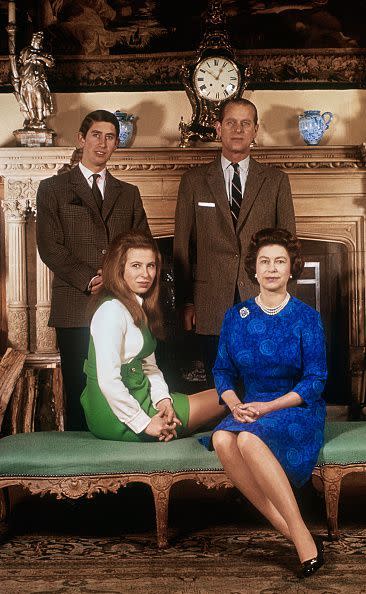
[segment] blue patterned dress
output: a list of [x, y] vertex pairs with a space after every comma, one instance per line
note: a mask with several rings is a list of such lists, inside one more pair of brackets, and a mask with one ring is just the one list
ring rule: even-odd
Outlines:
[[224, 430], [236, 432], [247, 431], [255, 434], [266, 443], [276, 457], [295, 486], [301, 486], [309, 479], [323, 441], [325, 414], [325, 404], [322, 395], [327, 375], [324, 333], [319, 312], [292, 296], [285, 308], [279, 313], [273, 316], [264, 313], [257, 305], [254, 299], [250, 299], [229, 309], [226, 313], [221, 332], [218, 352], [213, 372], [219, 398], [225, 390], [236, 389], [239, 378], [244, 386], [243, 402], [270, 401], [291, 391], [298, 393], [304, 401], [302, 405], [272, 412], [249, 424], [237, 422], [231, 413], [216, 426], [214, 430]]

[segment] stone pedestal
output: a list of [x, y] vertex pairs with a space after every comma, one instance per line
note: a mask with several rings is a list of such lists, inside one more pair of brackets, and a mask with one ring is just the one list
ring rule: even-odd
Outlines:
[[56, 135], [55, 131], [51, 129], [40, 130], [36, 129], [32, 130], [19, 129], [13, 132], [16, 139], [17, 145], [20, 147], [46, 147], [53, 146]]

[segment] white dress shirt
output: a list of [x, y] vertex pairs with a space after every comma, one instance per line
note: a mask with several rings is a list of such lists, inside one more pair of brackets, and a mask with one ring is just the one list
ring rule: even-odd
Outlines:
[[[89, 186], [92, 188], [93, 181], [93, 177], [92, 177], [95, 172], [91, 171], [80, 162], [79, 163], [79, 167]], [[105, 167], [102, 171], [98, 172], [99, 177], [100, 176], [97, 180], [97, 184], [100, 191], [102, 195], [103, 200], [104, 198], [106, 178], [106, 169]]]
[[[221, 154], [221, 163], [223, 171], [225, 182], [225, 186], [229, 203], [231, 204], [232, 199], [231, 196], [231, 188], [234, 171], [234, 169], [231, 165], [231, 161], [230, 161], [225, 157]], [[240, 179], [241, 180], [242, 194], [244, 194], [246, 181], [247, 179], [249, 165], [249, 161], [250, 157], [249, 156], [244, 159], [238, 162]]]

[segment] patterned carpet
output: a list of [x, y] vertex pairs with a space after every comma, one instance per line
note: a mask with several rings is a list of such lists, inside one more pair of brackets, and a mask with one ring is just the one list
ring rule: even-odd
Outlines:
[[[151, 506], [145, 494], [135, 497], [131, 492], [129, 498], [100, 499], [96, 502], [76, 502], [72, 504], [34, 499], [20, 505], [13, 516], [12, 531], [0, 548], [0, 594], [247, 594], [301, 593], [312, 592], [327, 594], [366, 594], [366, 523], [354, 523], [354, 515], [342, 512], [342, 539], [338, 542], [325, 542], [327, 565], [305, 582], [297, 578], [297, 559], [293, 547], [261, 521], [249, 507], [237, 499], [178, 501], [171, 507], [171, 545], [167, 550], [157, 551]], [[303, 512], [314, 533], [325, 535], [324, 525], [321, 500], [306, 505]], [[130, 513], [132, 498], [139, 505]]]

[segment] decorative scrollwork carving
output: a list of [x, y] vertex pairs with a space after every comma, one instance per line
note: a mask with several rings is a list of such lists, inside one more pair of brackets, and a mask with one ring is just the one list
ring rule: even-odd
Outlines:
[[205, 473], [195, 475], [195, 480], [197, 484], [201, 484], [208, 488], [208, 489], [224, 487], [227, 488], [231, 488], [235, 485], [231, 482], [223, 472], [219, 474]]
[[14, 199], [21, 200], [30, 200], [35, 198], [39, 183], [35, 180], [31, 178], [26, 179], [10, 180], [8, 182], [8, 191], [9, 197]]
[[328, 484], [335, 483], [339, 483], [342, 479], [344, 473], [344, 469], [340, 466], [332, 466], [330, 467], [326, 465], [320, 467], [320, 475], [323, 481]]
[[24, 351], [28, 349], [28, 320], [27, 307], [25, 306], [21, 308], [18, 307], [14, 308], [9, 305], [8, 312], [8, 326], [9, 330], [8, 335], [8, 341], [10, 346], [21, 351]]
[[48, 322], [50, 310], [50, 306], [37, 306], [36, 315], [36, 348], [37, 352], [54, 352], [56, 349], [56, 341], [55, 330], [47, 326]]
[[313, 475], [320, 477], [324, 486], [324, 491], [327, 514], [328, 531], [331, 539], [338, 539], [340, 534], [338, 527], [338, 510], [340, 493], [342, 480], [345, 475], [358, 472], [366, 473], [366, 463], [359, 464], [339, 465], [327, 465], [314, 467]]
[[35, 214], [36, 208], [36, 194], [39, 182], [31, 178], [16, 180], [9, 179], [7, 182], [7, 197], [3, 202], [2, 207], [8, 219], [18, 219], [20, 218], [24, 220], [31, 214]]
[[[86, 58], [75, 56], [57, 56], [57, 68], [49, 71], [48, 76], [52, 90], [56, 92], [69, 88], [79, 92], [92, 89], [96, 91], [116, 89], [123, 91], [135, 86], [142, 90], [178, 88], [182, 88], [180, 73], [184, 62], [194, 58], [194, 52], [171, 52], [168, 56], [159, 54], [131, 55], [90, 56]], [[284, 89], [289, 84], [313, 84], [316, 88], [319, 84], [339, 82], [349, 84], [355, 87], [363, 87], [365, 82], [366, 58], [362, 49], [352, 48], [346, 50], [342, 49], [309, 50], [305, 49], [300, 52], [285, 49], [272, 52], [264, 49], [252, 50], [237, 50], [237, 56], [244, 63], [250, 63], [254, 72], [251, 77], [253, 85], [274, 83], [277, 87], [282, 84]], [[0, 84], [10, 92], [10, 67], [8, 58], [0, 61]]]
[[52, 478], [48, 479], [46, 478], [22, 479], [17, 482], [34, 494], [44, 495], [48, 493], [56, 495], [57, 499], [65, 498], [76, 499], [84, 496], [90, 498], [98, 493], [117, 492], [119, 488], [126, 485], [130, 480], [129, 476], [113, 477], [86, 476], [88, 477], [61, 477], [58, 479]]
[[4, 199], [1, 205], [7, 220], [13, 221], [18, 220], [25, 221], [27, 217], [27, 205], [22, 203], [17, 200], [12, 200]]
[[173, 480], [172, 476], [168, 473], [158, 473], [160, 474], [155, 474], [150, 476], [150, 482], [151, 486], [159, 491], [164, 491], [170, 488], [173, 482]]

